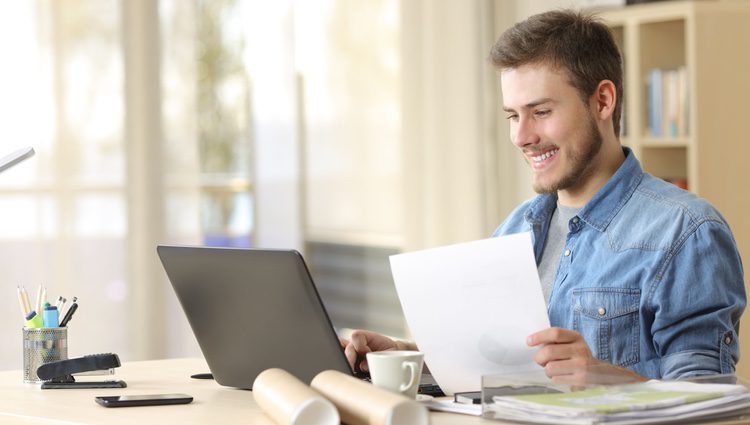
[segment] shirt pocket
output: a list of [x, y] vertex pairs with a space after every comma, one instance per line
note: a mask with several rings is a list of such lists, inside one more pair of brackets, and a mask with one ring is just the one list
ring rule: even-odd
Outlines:
[[584, 337], [594, 357], [617, 365], [626, 366], [639, 362], [639, 344], [640, 330], [639, 317], [640, 289], [612, 288], [582, 288], [573, 290], [572, 299], [574, 318], [573, 328]]

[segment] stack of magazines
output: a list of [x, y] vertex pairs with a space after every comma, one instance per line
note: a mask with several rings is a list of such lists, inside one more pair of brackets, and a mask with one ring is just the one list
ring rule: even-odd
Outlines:
[[614, 386], [602, 386], [579, 391], [545, 394], [495, 396], [483, 403], [483, 417], [541, 424], [638, 424], [680, 422], [726, 418], [736, 418], [743, 415], [750, 415], [750, 393], [745, 386], [732, 384], [712, 384], [678, 381], [654, 381]]

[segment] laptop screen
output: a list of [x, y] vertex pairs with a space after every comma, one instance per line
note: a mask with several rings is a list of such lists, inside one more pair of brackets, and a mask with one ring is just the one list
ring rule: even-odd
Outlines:
[[156, 250], [214, 378], [221, 385], [249, 389], [259, 373], [271, 367], [283, 368], [308, 384], [321, 371], [331, 369], [352, 374], [329, 318], [302, 257], [298, 251], [289, 250], [248, 249], [159, 245]]

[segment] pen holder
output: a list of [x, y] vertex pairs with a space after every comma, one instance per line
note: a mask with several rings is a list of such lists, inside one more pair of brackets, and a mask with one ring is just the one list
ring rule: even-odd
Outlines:
[[37, 377], [37, 370], [40, 365], [53, 361], [64, 360], [68, 358], [67, 349], [67, 327], [59, 327], [55, 328], [23, 328], [23, 378], [25, 383], [40, 383], [44, 381]]

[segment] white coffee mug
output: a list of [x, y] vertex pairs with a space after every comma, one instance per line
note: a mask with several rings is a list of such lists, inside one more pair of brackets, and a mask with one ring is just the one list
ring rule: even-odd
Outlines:
[[371, 352], [366, 355], [372, 383], [377, 386], [394, 392], [402, 394], [412, 399], [416, 398], [418, 388], [421, 376], [423, 365], [423, 353], [416, 351], [382, 351], [378, 352]]

